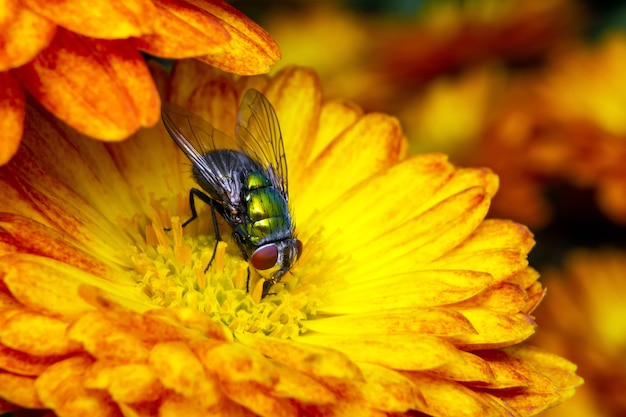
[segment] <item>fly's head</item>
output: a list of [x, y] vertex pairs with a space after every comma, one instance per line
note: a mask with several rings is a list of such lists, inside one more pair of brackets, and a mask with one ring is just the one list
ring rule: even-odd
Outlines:
[[269, 282], [273, 283], [278, 282], [285, 273], [289, 271], [302, 252], [303, 248], [302, 242], [296, 238], [292, 237], [265, 244], [256, 249], [252, 254], [250, 258], [250, 263], [259, 273], [264, 278]]

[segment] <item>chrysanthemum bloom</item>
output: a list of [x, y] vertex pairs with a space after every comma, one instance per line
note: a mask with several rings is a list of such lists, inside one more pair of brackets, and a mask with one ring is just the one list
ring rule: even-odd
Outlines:
[[626, 70], [626, 35], [613, 34], [592, 45], [579, 45], [549, 57], [549, 64], [532, 75], [515, 79], [504, 91], [496, 109], [486, 124], [481, 140], [463, 162], [483, 164], [492, 168], [501, 178], [503, 191], [494, 201], [492, 210], [499, 215], [525, 221], [530, 227], [542, 227], [552, 218], [553, 205], [546, 197], [548, 187], [565, 186], [595, 194], [596, 206], [615, 223], [626, 224], [626, 173], [622, 164], [626, 156], [626, 118], [623, 110], [626, 106], [626, 84], [622, 76]]
[[246, 264], [230, 239], [219, 245], [215, 261], [204, 274], [214, 243], [209, 211], [183, 230], [180, 223], [189, 217], [188, 190], [193, 184], [183, 166], [184, 158], [162, 128], [141, 131], [129, 141], [117, 144], [86, 141], [35, 110], [29, 110], [24, 146], [0, 174], [0, 191], [3, 197], [0, 242], [0, 411], [21, 408], [50, 409], [59, 415], [156, 415], [371, 416], [412, 414], [493, 416], [532, 415], [569, 397], [580, 382], [573, 364], [555, 355], [518, 344], [536, 331], [530, 314], [544, 294], [536, 272], [528, 267], [526, 257], [534, 239], [525, 227], [508, 221], [483, 220], [498, 180], [489, 170], [455, 168], [440, 154], [427, 154], [405, 159], [406, 143], [396, 119], [380, 113], [365, 114], [356, 106], [339, 100], [323, 101], [317, 77], [309, 70], [290, 68], [271, 78], [232, 78], [193, 61], [180, 64], [174, 72], [169, 99], [185, 105], [227, 133], [232, 133], [239, 99], [249, 86], [262, 90], [278, 111], [288, 160], [290, 199], [304, 251], [292, 270], [261, 299], [261, 281], [253, 277], [246, 293]]
[[152, 126], [159, 120], [160, 108], [159, 96], [141, 52], [156, 56], [176, 59], [194, 57], [230, 72], [241, 74], [257, 74], [267, 72], [280, 55], [278, 47], [266, 32], [235, 9], [219, 0], [81, 0], [59, 1], [31, 0], [8, 0], [2, 2], [0, 13], [0, 126], [3, 133], [0, 143], [0, 165], [6, 163], [17, 150], [22, 134], [25, 111], [25, 90], [55, 115], [86, 135], [106, 141], [117, 141], [125, 138], [143, 126]]
[[572, 401], [551, 411], [549, 416], [626, 416], [626, 400], [623, 394], [623, 388], [626, 383], [626, 360], [623, 355], [626, 348], [626, 307], [623, 296], [626, 292], [626, 252], [621, 250], [581, 251], [570, 253], [562, 270], [547, 271], [545, 275], [550, 294], [544, 306], [538, 310], [538, 317], [542, 325], [532, 341], [580, 363], [580, 372], [586, 382]]

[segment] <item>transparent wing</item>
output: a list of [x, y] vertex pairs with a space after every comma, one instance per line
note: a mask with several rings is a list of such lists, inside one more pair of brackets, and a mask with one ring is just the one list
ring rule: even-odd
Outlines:
[[273, 107], [267, 98], [257, 90], [251, 88], [245, 94], [240, 106], [235, 129], [235, 140], [242, 151], [254, 159], [266, 169], [269, 177], [275, 187], [281, 191], [286, 201], [288, 201], [288, 169], [279, 122]]
[[235, 207], [239, 199], [239, 184], [233, 177], [233, 167], [236, 167], [238, 162], [231, 153], [214, 153], [210, 151], [221, 149], [231, 149], [236, 150], [238, 146], [232, 138], [215, 128], [205, 120], [185, 109], [172, 103], [162, 103], [162, 120], [167, 131], [193, 165], [193, 170], [199, 185], [208, 193], [210, 197], [223, 205], [230, 207]]

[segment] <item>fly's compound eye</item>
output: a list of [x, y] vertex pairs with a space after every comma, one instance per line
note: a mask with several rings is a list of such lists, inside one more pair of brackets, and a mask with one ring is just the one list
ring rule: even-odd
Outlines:
[[254, 268], [258, 270], [265, 270], [273, 268], [276, 264], [278, 260], [278, 249], [276, 245], [270, 244], [257, 249], [251, 256], [251, 263]]
[[297, 255], [296, 259], [299, 259], [302, 254], [303, 250], [303, 244], [299, 239], [296, 241], [297, 247]]

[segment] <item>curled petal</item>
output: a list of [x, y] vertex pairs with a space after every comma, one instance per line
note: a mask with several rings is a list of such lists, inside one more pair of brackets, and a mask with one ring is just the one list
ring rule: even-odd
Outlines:
[[226, 3], [218, 0], [188, 0], [191, 4], [206, 11], [221, 20], [224, 27], [228, 32], [231, 39], [220, 52], [199, 57], [202, 61], [226, 71], [244, 75], [260, 74], [268, 72], [270, 68], [280, 57], [280, 49], [267, 32], [240, 12]]
[[70, 31], [87, 36], [102, 39], [123, 39], [153, 31], [153, 19], [155, 8], [151, 0], [63, 0], [51, 2], [44, 0], [23, 0], [24, 4], [38, 14], [47, 18]]
[[155, 4], [156, 8], [155, 12], [156, 21], [154, 33], [147, 33], [133, 40], [134, 44], [140, 49], [152, 55], [177, 59], [194, 57], [206, 54], [219, 52], [230, 39], [230, 35], [219, 19], [203, 10], [185, 2], [173, 0], [156, 0]]
[[5, 71], [9, 69], [18, 67], [30, 61], [41, 51], [46, 48], [53, 38], [56, 31], [56, 26], [53, 22], [26, 8], [19, 6], [19, 2], [15, 7], [11, 7], [10, 0], [8, 7], [4, 10], [10, 17], [7, 24], [0, 28], [0, 38], [4, 41], [0, 43], [0, 71]]
[[104, 140], [115, 141], [124, 139], [142, 126], [150, 126], [159, 119], [160, 100], [149, 71], [141, 55], [129, 43], [122, 41], [110, 41], [91, 39], [59, 29], [51, 44], [31, 62], [16, 70], [16, 74], [25, 88], [47, 108], [58, 117], [87, 135]]
[[93, 361], [85, 357], [77, 356], [54, 364], [38, 377], [35, 385], [38, 395], [42, 402], [47, 408], [54, 409], [57, 415], [87, 415], [95, 417], [106, 417], [120, 415], [118, 408], [106, 392], [98, 390], [90, 390], [85, 387], [83, 381]]
[[17, 375], [10, 373], [0, 371], [0, 397], [6, 399], [7, 399], [13, 403], [25, 408], [33, 408], [37, 409], [44, 408], [44, 406], [38, 398], [35, 388], [35, 378], [31, 377]]
[[0, 138], [0, 166], [8, 162], [17, 151], [22, 137], [25, 112], [25, 97], [21, 86], [18, 81], [14, 78], [10, 72], [0, 72], [0, 130], [3, 134]]

